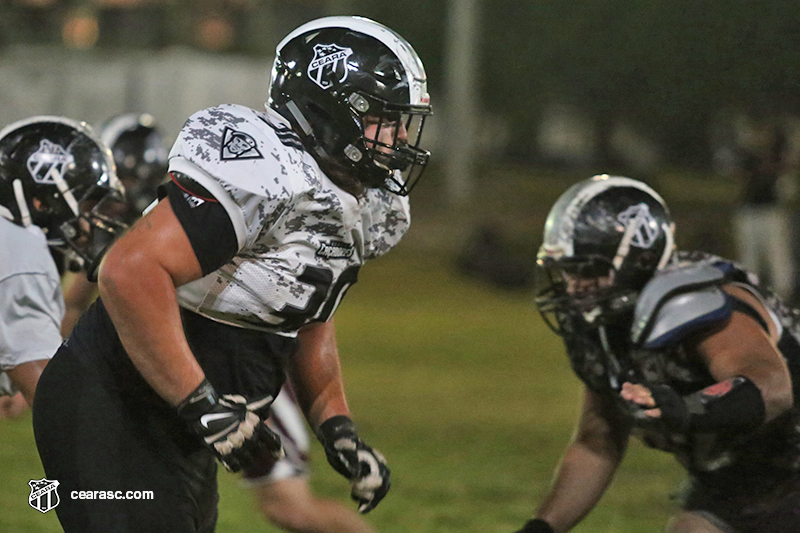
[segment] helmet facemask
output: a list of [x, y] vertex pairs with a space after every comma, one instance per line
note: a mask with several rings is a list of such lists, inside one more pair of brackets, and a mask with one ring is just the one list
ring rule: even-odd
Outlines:
[[[403, 196], [408, 195], [419, 180], [430, 158], [430, 152], [419, 148], [425, 120], [430, 113], [430, 108], [394, 105], [376, 98], [354, 93], [356, 97], [351, 100], [372, 102], [366, 113], [359, 116], [362, 132], [360, 143], [365, 151], [368, 165], [361, 168], [361, 181], [367, 187], [382, 188]], [[364, 156], [348, 145], [344, 153], [356, 163]]]
[[539, 312], [549, 327], [559, 335], [563, 334], [562, 327], [568, 315], [578, 318], [593, 327], [618, 321], [622, 317], [629, 315], [633, 308], [637, 291], [626, 283], [617, 281], [617, 272], [609, 262], [601, 258], [578, 261], [539, 261], [539, 268], [537, 272], [537, 284], [540, 288], [535, 299]]
[[81, 197], [78, 214], [59, 224], [56, 230], [48, 233], [48, 245], [64, 255], [66, 264], [70, 270], [76, 271], [85, 270], [90, 280], [95, 280], [99, 261], [115, 239], [127, 229], [127, 225], [118, 218], [128, 209], [123, 193], [117, 190], [109, 191], [98, 186], [92, 186]]

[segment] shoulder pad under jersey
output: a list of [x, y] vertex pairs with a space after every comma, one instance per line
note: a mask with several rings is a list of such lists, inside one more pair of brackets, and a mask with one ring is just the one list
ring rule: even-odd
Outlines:
[[276, 113], [264, 113], [236, 104], [225, 104], [201, 110], [189, 117], [179, 133], [170, 154], [170, 171], [182, 172], [201, 183], [204, 174], [223, 184], [228, 184], [240, 190], [266, 197], [284, 196], [295, 187], [305, 187], [305, 182], [313, 172], [309, 173], [304, 160], [302, 147], [298, 138]]
[[636, 345], [652, 349], [658, 349], [681, 340], [690, 333], [728, 318], [732, 312], [730, 299], [720, 287], [726, 277], [723, 271], [710, 264], [689, 266], [672, 269], [659, 273], [647, 283], [639, 296], [634, 313], [634, 319], [631, 331], [631, 340]]

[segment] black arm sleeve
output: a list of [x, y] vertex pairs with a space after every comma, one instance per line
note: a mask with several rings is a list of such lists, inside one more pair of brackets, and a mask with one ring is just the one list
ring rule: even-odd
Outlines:
[[159, 187], [159, 198], [167, 197], [174, 212], [188, 237], [196, 257], [201, 267], [203, 275], [213, 272], [232, 259], [238, 251], [238, 243], [232, 222], [224, 207], [206, 190], [185, 176], [173, 172], [171, 181]]
[[732, 310], [744, 313], [752, 318], [768, 333], [770, 332], [769, 327], [763, 318], [761, 314], [748, 303], [735, 297], [731, 296]]

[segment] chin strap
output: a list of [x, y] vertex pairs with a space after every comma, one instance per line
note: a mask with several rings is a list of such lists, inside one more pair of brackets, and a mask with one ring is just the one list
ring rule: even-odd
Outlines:
[[630, 250], [630, 244], [638, 228], [639, 224], [637, 217], [631, 217], [619, 245], [612, 263], [615, 271], [619, 271]]
[[79, 216], [79, 206], [77, 201], [71, 191], [68, 185], [59, 172], [52, 172], [53, 178], [56, 186], [59, 191], [71, 210], [75, 217]]
[[15, 179], [12, 184], [15, 197], [20, 213], [21, 220], [23, 227], [31, 226], [32, 220], [25, 196], [22, 183], [19, 179]]
[[310, 140], [311, 147], [319, 157], [326, 158], [327, 156], [321, 147], [309, 123], [295, 102], [289, 99], [283, 107], [290, 113], [306, 138]]
[[314, 137], [313, 131], [310, 125], [296, 104], [292, 100], [286, 101], [285, 107], [293, 117], [303, 131], [304, 134], [309, 137]]

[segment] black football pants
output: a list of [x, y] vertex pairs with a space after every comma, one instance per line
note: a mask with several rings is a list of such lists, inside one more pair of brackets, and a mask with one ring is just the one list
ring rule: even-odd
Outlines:
[[186, 429], [184, 424], [167, 404], [156, 401], [142, 401], [121, 392], [121, 388], [105, 375], [100, 364], [96, 367], [81, 363], [68, 346], [62, 346], [43, 372], [37, 388], [33, 410], [33, 422], [36, 441], [47, 479], [58, 481], [59, 504], [55, 509], [65, 533], [212, 533], [216, 526], [218, 500], [215, 459]]

